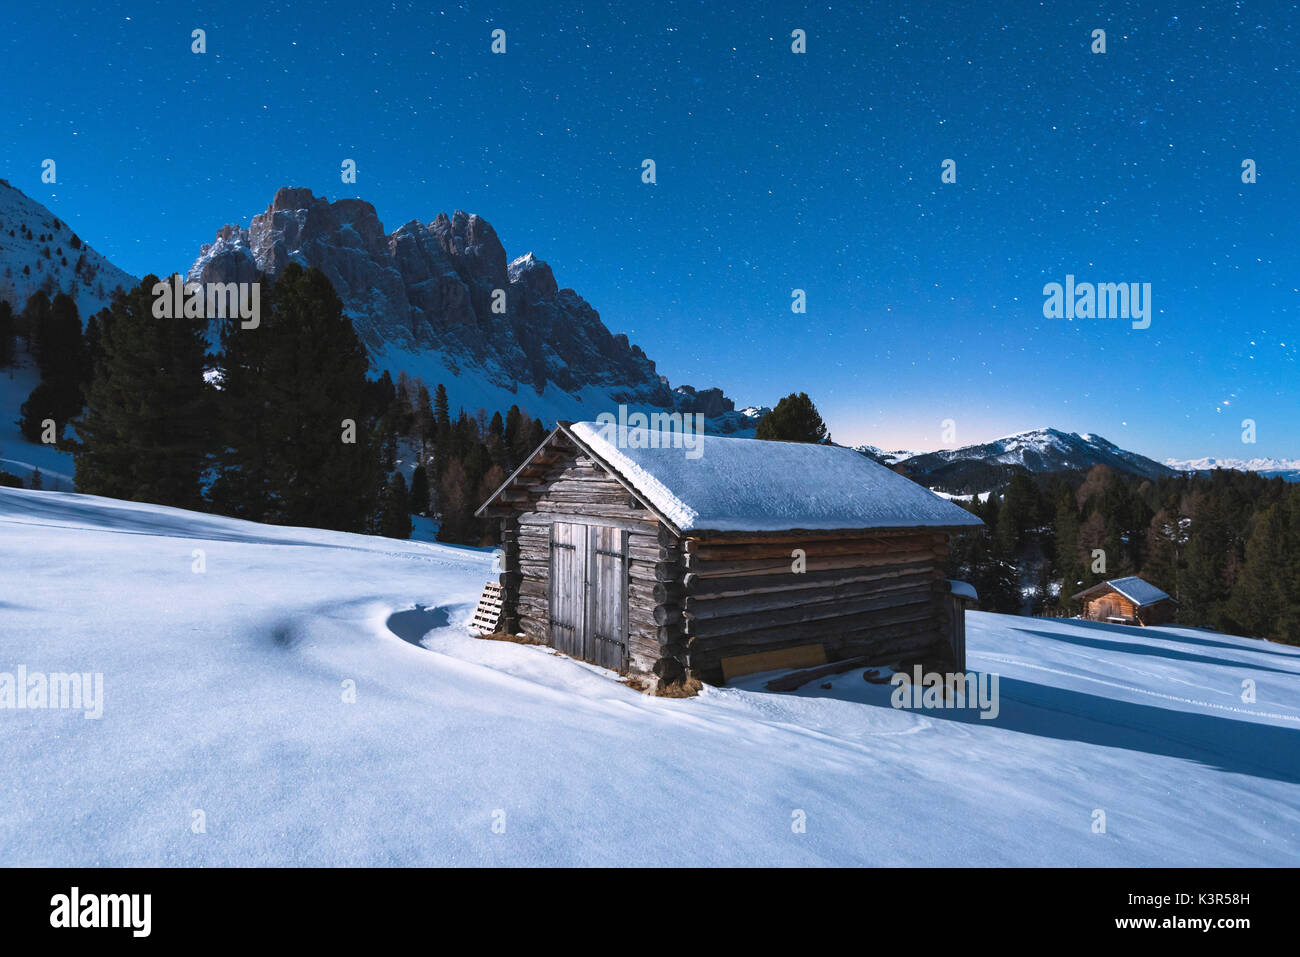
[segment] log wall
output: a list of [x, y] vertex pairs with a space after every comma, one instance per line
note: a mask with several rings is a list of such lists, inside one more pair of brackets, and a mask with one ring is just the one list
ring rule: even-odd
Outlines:
[[[682, 545], [685, 553], [682, 606], [690, 671], [704, 681], [722, 681], [722, 660], [760, 652], [820, 643], [830, 661], [864, 655], [881, 664], [941, 655], [946, 648], [950, 617], [944, 573], [948, 546], [946, 533], [935, 531], [879, 532], [849, 534], [809, 533], [794, 535], [687, 538]], [[803, 562], [796, 564], [795, 549], [803, 551]]]
[[1137, 618], [1137, 610], [1135, 604], [1129, 599], [1119, 593], [1112, 590], [1108, 590], [1096, 598], [1089, 600], [1086, 604], [1086, 617], [1093, 620], [1104, 620], [1109, 617]]

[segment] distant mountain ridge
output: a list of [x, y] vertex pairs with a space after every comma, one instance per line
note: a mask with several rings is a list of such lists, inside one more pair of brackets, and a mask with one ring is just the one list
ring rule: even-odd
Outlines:
[[989, 442], [955, 449], [918, 454], [901, 460], [898, 465], [911, 477], [928, 485], [966, 492], [986, 490], [1004, 482], [1017, 470], [1037, 474], [1067, 471], [1086, 471], [1098, 465], [1105, 465], [1119, 472], [1150, 478], [1175, 475], [1174, 469], [1139, 454], [1122, 449], [1099, 435], [1075, 433], [1046, 428], [1018, 433]]
[[462, 211], [440, 213], [429, 223], [413, 220], [386, 234], [372, 204], [355, 198], [331, 202], [304, 188], [281, 188], [265, 211], [253, 217], [248, 226], [222, 226], [188, 270], [188, 280], [203, 282], [252, 282], [262, 272], [274, 278], [290, 261], [320, 268], [332, 282], [377, 368], [446, 384], [453, 407], [501, 409], [515, 403], [544, 419], [590, 419], [623, 403], [633, 408], [704, 414], [715, 431], [747, 433], [757, 425], [717, 388], [672, 387], [641, 348], [605, 326], [596, 310], [573, 289], [559, 287], [550, 267], [531, 252], [510, 261], [492, 226], [482, 217]]
[[919, 452], [910, 450], [886, 450], [870, 444], [854, 446], [855, 450], [882, 464], [892, 466], [911, 458], [923, 454]]
[[1260, 457], [1250, 459], [1202, 457], [1197, 459], [1180, 460], [1167, 458], [1163, 464], [1179, 471], [1205, 473], [1220, 469], [1255, 473], [1267, 478], [1279, 477], [1290, 482], [1300, 482], [1300, 459], [1284, 459]]

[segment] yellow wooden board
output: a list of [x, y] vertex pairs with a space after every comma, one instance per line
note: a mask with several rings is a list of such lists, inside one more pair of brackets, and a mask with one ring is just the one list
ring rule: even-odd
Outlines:
[[744, 675], [768, 671], [811, 667], [826, 664], [827, 660], [823, 645], [819, 643], [725, 658], [721, 662], [725, 681]]

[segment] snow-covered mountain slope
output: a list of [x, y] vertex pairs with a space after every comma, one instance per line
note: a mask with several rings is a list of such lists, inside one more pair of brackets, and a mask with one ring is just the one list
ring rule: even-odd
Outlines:
[[932, 479], [937, 483], [951, 484], [962, 480], [977, 467], [1023, 468], [1035, 474], [1070, 470], [1085, 471], [1100, 464], [1119, 471], [1151, 478], [1174, 474], [1174, 470], [1142, 455], [1122, 449], [1099, 435], [1073, 433], [1047, 428], [1022, 432], [986, 443], [956, 449], [931, 452], [905, 459], [905, 468], [912, 477]]
[[87, 244], [45, 207], [0, 179], [0, 300], [7, 300], [16, 312], [22, 309], [30, 295], [38, 289], [43, 289], [52, 296], [60, 290], [74, 297], [83, 320], [109, 303], [113, 290], [118, 287], [128, 288], [137, 284], [138, 280], [121, 270]]
[[1267, 478], [1280, 477], [1287, 481], [1300, 482], [1300, 459], [1256, 458], [1251, 459], [1202, 457], [1198, 459], [1180, 460], [1169, 458], [1164, 461], [1165, 465], [1178, 471], [1207, 472], [1219, 469], [1254, 472]]
[[491, 225], [484, 218], [458, 210], [425, 223], [414, 220], [387, 234], [372, 205], [356, 198], [330, 202], [304, 188], [281, 188], [266, 211], [253, 217], [248, 227], [227, 224], [203, 250], [188, 272], [190, 280], [205, 282], [250, 282], [261, 272], [273, 277], [290, 262], [319, 267], [328, 276], [368, 349], [375, 369], [407, 374], [446, 386], [453, 407], [505, 409], [514, 404], [544, 419], [591, 419], [624, 403], [634, 409], [703, 413], [718, 431], [743, 432], [754, 427], [718, 389], [672, 388], [641, 348], [607, 329], [596, 310], [572, 289], [559, 287], [549, 266], [530, 252], [511, 261]]
[[[647, 698], [621, 684], [614, 675], [534, 647], [470, 639], [463, 626], [492, 564], [483, 552], [295, 528], [275, 528], [202, 514], [85, 496], [0, 489], [0, 672], [102, 674], [102, 717], [88, 720], [77, 710], [0, 710], [0, 860], [12, 865], [484, 864], [619, 865], [1288, 865], [1300, 857], [1300, 649], [1179, 628], [1139, 628], [972, 613], [967, 622], [971, 668], [999, 676], [999, 715], [894, 709], [890, 687], [868, 684], [856, 670], [784, 695], [763, 691], [764, 675], [686, 700]], [[1255, 682], [1256, 701], [1240, 700], [1246, 679]], [[1105, 834], [1092, 831], [1097, 810], [1105, 813]], [[803, 834], [790, 826], [797, 811], [807, 819]]]

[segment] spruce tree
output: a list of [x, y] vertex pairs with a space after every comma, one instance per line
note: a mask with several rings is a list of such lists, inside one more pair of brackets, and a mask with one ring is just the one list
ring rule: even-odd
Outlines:
[[486, 442], [491, 460], [494, 464], [504, 468], [509, 460], [509, 451], [505, 442], [505, 428], [503, 419], [499, 411], [493, 414], [487, 429]]
[[75, 453], [77, 489], [93, 494], [184, 507], [200, 505], [200, 480], [211, 441], [209, 390], [203, 378], [206, 347], [203, 319], [155, 318], [153, 288], [160, 280], [150, 274], [134, 290], [116, 295], [101, 339], [102, 359], [88, 391], [86, 410], [77, 426], [79, 444]]
[[1187, 549], [1187, 571], [1178, 618], [1181, 622], [1220, 629], [1231, 584], [1228, 579], [1229, 554], [1232, 534], [1224, 515], [1224, 508], [1218, 496], [1211, 496], [1203, 507], [1199, 508], [1193, 519]]
[[35, 353], [36, 348], [35, 341], [37, 334], [37, 330], [47, 322], [51, 304], [49, 295], [43, 290], [38, 289], [29, 298], [17, 320], [16, 329], [17, 334], [26, 344], [29, 352]]
[[1177, 514], [1161, 509], [1150, 520], [1146, 533], [1145, 558], [1142, 568], [1142, 574], [1145, 579], [1163, 590], [1177, 600], [1179, 596], [1180, 578], [1180, 566], [1181, 526]]
[[75, 386], [81, 377], [83, 366], [83, 346], [81, 322], [75, 300], [61, 291], [54, 297], [48, 310], [43, 310], [34, 331], [33, 345], [38, 367], [44, 381], [59, 384], [66, 382]]
[[791, 394], [781, 399], [775, 408], [760, 420], [755, 437], [762, 440], [786, 441], [821, 444], [830, 443], [831, 437], [825, 424], [809, 396], [803, 392]]
[[440, 433], [450, 428], [449, 404], [446, 390], [444, 385], [440, 383], [436, 387], [433, 407], [435, 419], [435, 428]]
[[19, 429], [27, 441], [35, 444], [44, 442], [47, 421], [54, 422], [54, 437], [57, 445], [63, 445], [65, 429], [81, 410], [80, 389], [73, 384], [70, 388], [66, 383], [61, 385], [50, 382], [40, 382], [20, 407]]
[[540, 419], [532, 419], [529, 424], [525, 446], [526, 450], [519, 460], [521, 462], [538, 448], [546, 438], [548, 431]]
[[415, 514], [422, 515], [427, 514], [429, 503], [429, 486], [427, 473], [424, 465], [417, 465], [413, 473], [409, 492], [411, 512]]
[[228, 318], [221, 324], [217, 362], [221, 385], [216, 403], [220, 450], [217, 456], [218, 474], [209, 493], [213, 507], [221, 513], [254, 521], [268, 521], [278, 496], [273, 488], [272, 459], [277, 438], [273, 433], [271, 370], [268, 366], [268, 353], [273, 336], [270, 314], [272, 310], [270, 285], [262, 274], [257, 280], [261, 284], [260, 301], [263, 313], [256, 327], [244, 328], [241, 319]]
[[520, 432], [521, 414], [518, 405], [512, 405], [508, 411], [504, 420], [503, 439], [512, 468], [518, 466], [517, 450], [516, 446]]
[[0, 369], [7, 368], [14, 364], [16, 357], [16, 319], [12, 307], [8, 301], [0, 300]]
[[32, 343], [41, 380], [21, 408], [20, 428], [29, 441], [40, 442], [46, 420], [56, 423], [57, 435], [61, 440], [66, 425], [82, 410], [85, 358], [80, 318], [74, 299], [61, 291], [54, 297], [49, 309], [38, 309]]
[[1287, 561], [1287, 518], [1285, 505], [1275, 505], [1262, 510], [1257, 517], [1246, 545], [1244, 566], [1233, 587], [1229, 602], [1229, 612], [1233, 621], [1244, 634], [1259, 637], [1275, 637], [1279, 632], [1279, 620], [1285, 599], [1285, 577]]
[[400, 472], [394, 472], [386, 485], [380, 499], [378, 530], [380, 535], [391, 538], [406, 539], [410, 537], [413, 528], [410, 515], [410, 503], [405, 482]]
[[258, 511], [267, 522], [362, 532], [371, 528], [383, 479], [377, 424], [372, 415], [373, 384], [367, 381], [368, 358], [326, 275], [291, 262], [280, 274], [263, 304], [259, 328], [248, 330], [232, 319], [223, 333], [222, 373], [226, 378], [221, 395], [228, 447], [223, 457], [222, 481], [233, 475], [242, 485], [232, 500]]
[[420, 383], [417, 396], [415, 426], [422, 451], [434, 443], [436, 436], [436, 422], [429, 391], [426, 385]]
[[465, 470], [459, 459], [452, 459], [444, 467], [439, 490], [440, 518], [437, 541], [463, 544], [470, 542], [474, 523], [473, 510], [467, 485]]

